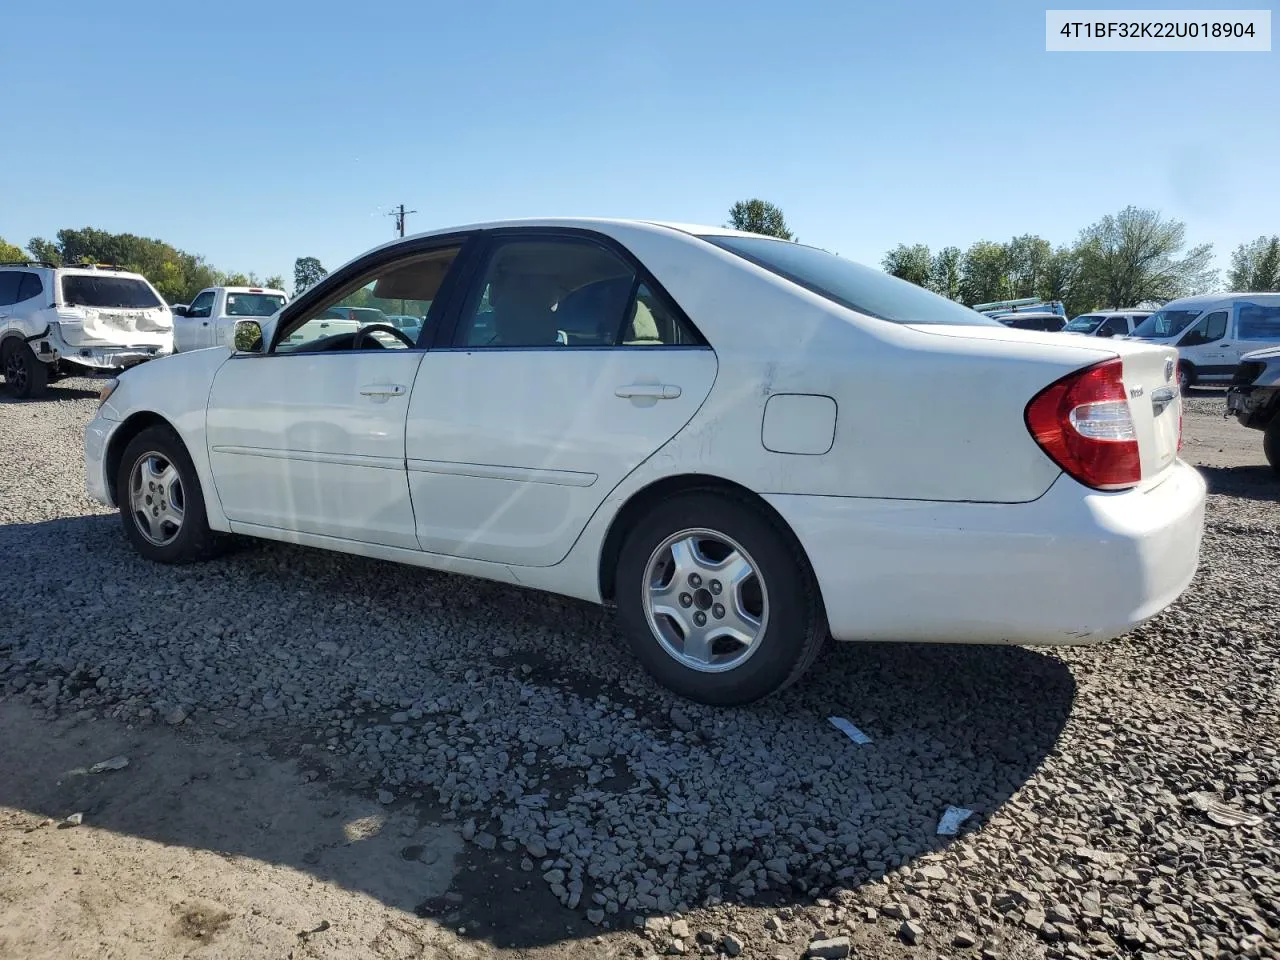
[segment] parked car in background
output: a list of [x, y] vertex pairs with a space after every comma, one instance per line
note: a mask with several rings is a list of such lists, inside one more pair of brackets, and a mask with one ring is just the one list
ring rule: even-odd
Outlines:
[[1062, 331], [1067, 323], [1066, 316], [1049, 312], [1019, 312], [1015, 313], [995, 315], [995, 319], [999, 322], [1015, 329], [1054, 332]]
[[0, 264], [0, 367], [9, 390], [20, 398], [41, 396], [48, 382], [71, 374], [115, 373], [144, 361], [173, 352], [172, 314], [162, 297], [142, 275], [117, 268], [97, 265], [59, 266], [38, 260]]
[[1062, 301], [1045, 301], [1038, 297], [1029, 297], [974, 305], [973, 309], [995, 319], [1002, 319], [1018, 313], [1055, 314], [1066, 320], [1066, 311]]
[[1237, 368], [1227, 392], [1226, 402], [1228, 414], [1234, 414], [1240, 423], [1247, 427], [1263, 431], [1263, 448], [1267, 461], [1276, 472], [1280, 475], [1280, 347], [1246, 353]]
[[1063, 329], [1066, 333], [1102, 337], [1125, 336], [1132, 334], [1138, 325], [1155, 311], [1149, 310], [1106, 310], [1080, 315], [1070, 320]]
[[284, 306], [288, 299], [284, 291], [270, 288], [237, 286], [217, 286], [204, 289], [186, 307], [174, 306], [174, 338], [176, 352], [184, 352], [216, 346], [232, 346], [235, 321], [246, 318], [267, 318]]
[[1133, 332], [1132, 338], [1146, 342], [1176, 347], [1179, 354], [1179, 382], [1184, 390], [1201, 383], [1230, 383], [1244, 354], [1280, 345], [1280, 293], [1223, 293], [1189, 297], [1172, 301], [1143, 321]]
[[386, 322], [402, 331], [407, 335], [416, 340], [423, 323], [423, 317], [399, 314], [387, 315]]
[[[1198, 565], [1206, 486], [1198, 472], [1178, 458], [1181, 419], [1172, 348], [1012, 329], [922, 288], [810, 246], [720, 228], [610, 220], [544, 220], [471, 225], [394, 241], [351, 261], [265, 321], [240, 321], [247, 350], [197, 350], [129, 371], [108, 388], [85, 434], [85, 468], [92, 497], [119, 508], [125, 535], [142, 556], [168, 564], [210, 557], [226, 533], [263, 537], [489, 578], [617, 606], [621, 628], [639, 662], [673, 691], [710, 704], [745, 704], [796, 681], [831, 634], [837, 639], [1072, 644], [1111, 638], [1161, 611], [1187, 587]], [[295, 339], [294, 334], [352, 303], [427, 301], [427, 335], [418, 343], [389, 323]]]

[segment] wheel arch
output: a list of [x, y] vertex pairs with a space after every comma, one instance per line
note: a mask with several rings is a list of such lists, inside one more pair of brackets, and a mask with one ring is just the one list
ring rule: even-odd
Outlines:
[[185, 446], [185, 442], [172, 422], [160, 414], [150, 411], [139, 411], [128, 416], [111, 435], [104, 460], [105, 478], [109, 495], [113, 504], [119, 506], [117, 491], [117, 481], [120, 464], [125, 450], [130, 442], [144, 430], [153, 426], [164, 426], [171, 430]]
[[728, 495], [757, 509], [779, 532], [803, 559], [809, 576], [813, 579], [819, 600], [825, 608], [817, 581], [803, 545], [791, 527], [776, 509], [756, 493], [738, 483], [714, 475], [694, 473], [669, 476], [656, 480], [634, 492], [614, 515], [602, 542], [597, 571], [600, 596], [606, 603], [614, 601], [616, 594], [616, 568], [626, 536], [643, 515], [656, 504], [675, 495], [697, 491], [715, 492]]

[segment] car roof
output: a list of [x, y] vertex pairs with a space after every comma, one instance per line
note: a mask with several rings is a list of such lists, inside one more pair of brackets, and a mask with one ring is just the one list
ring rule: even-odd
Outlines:
[[1204, 294], [1185, 297], [1170, 301], [1160, 309], [1185, 309], [1198, 307], [1203, 308], [1213, 304], [1236, 299], [1251, 299], [1280, 300], [1280, 293], [1274, 292], [1225, 292], [1221, 293]]

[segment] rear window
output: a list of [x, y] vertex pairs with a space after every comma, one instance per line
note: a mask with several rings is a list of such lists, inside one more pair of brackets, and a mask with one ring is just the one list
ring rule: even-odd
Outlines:
[[1103, 317], [1098, 315], [1083, 315], [1072, 319], [1064, 328], [1067, 332], [1086, 333], [1091, 333], [1095, 331], [1103, 321]]
[[843, 306], [878, 319], [905, 324], [937, 324], [995, 326], [998, 322], [974, 310], [908, 282], [819, 249], [788, 241], [751, 237], [705, 235], [702, 239]]
[[226, 314], [230, 316], [251, 317], [269, 317], [285, 305], [285, 298], [280, 295], [253, 293], [228, 293], [226, 299]]
[[1175, 336], [1187, 328], [1203, 311], [1198, 309], [1184, 310], [1160, 310], [1147, 318], [1134, 330], [1133, 336], [1140, 338], [1166, 338]]
[[104, 308], [150, 309], [161, 306], [161, 301], [144, 281], [135, 278], [83, 275], [68, 275], [62, 277], [62, 302], [69, 306], [73, 305]]

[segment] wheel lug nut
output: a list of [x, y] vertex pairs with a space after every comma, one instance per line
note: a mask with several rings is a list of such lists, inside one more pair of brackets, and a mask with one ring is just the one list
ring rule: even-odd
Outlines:
[[725, 609], [723, 605], [716, 603], [712, 609], [713, 615], [718, 619], [725, 617]]
[[709, 589], [713, 595], [719, 595], [722, 591], [722, 585], [720, 581], [716, 580], [712, 580], [709, 585]]
[[704, 626], [706, 623], [706, 615], [701, 610], [695, 613], [693, 618], [696, 625], [700, 627]]
[[700, 575], [696, 573], [691, 573], [689, 576], [688, 581], [691, 586], [695, 588], [701, 587], [702, 579]]
[[691, 606], [693, 601], [692, 596], [686, 592], [679, 595], [679, 601], [682, 606], [687, 608]]

